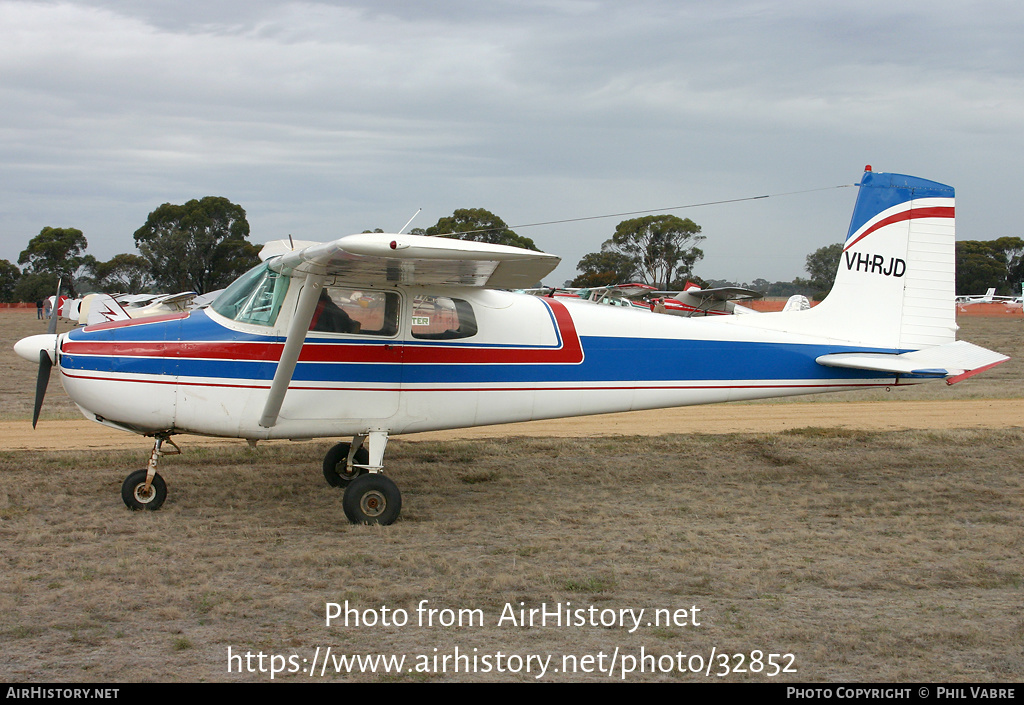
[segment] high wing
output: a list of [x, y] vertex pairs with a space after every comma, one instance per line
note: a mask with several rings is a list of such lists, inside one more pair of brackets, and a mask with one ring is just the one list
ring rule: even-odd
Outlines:
[[[614, 296], [619, 296], [632, 299], [649, 295], [655, 291], [655, 287], [646, 284], [638, 283], [615, 284], [608, 287], [604, 287], [608, 293]], [[592, 291], [597, 291], [600, 289], [595, 289]]]
[[160, 296], [149, 304], [154, 305], [158, 304], [163, 305], [169, 308], [174, 308], [178, 310], [185, 310], [190, 302], [198, 295], [195, 291], [184, 291], [179, 293]]
[[207, 306], [215, 301], [224, 290], [223, 288], [195, 296], [188, 304], [188, 309], [193, 309]]
[[364, 233], [347, 236], [324, 244], [301, 243], [302, 249], [288, 249], [291, 244], [281, 240], [270, 244], [266, 255], [260, 254], [271, 270], [286, 276], [305, 278], [259, 424], [266, 428], [275, 426], [325, 280], [329, 277], [336, 277], [351, 285], [456, 285], [514, 289], [534, 286], [560, 263], [560, 257], [520, 248], [438, 237], [376, 233]]
[[684, 317], [746, 313], [755, 313], [755, 311], [735, 303], [734, 300], [760, 298], [764, 295], [754, 290], [732, 286], [703, 289], [689, 284], [682, 292], [655, 292], [665, 298], [655, 300], [655, 311]]
[[674, 294], [676, 299], [681, 300], [680, 296], [698, 297], [703, 301], [713, 300], [714, 301], [727, 301], [735, 299], [747, 299], [760, 298], [764, 295], [760, 292], [740, 287], [717, 287], [708, 289], [694, 288], [690, 288], [681, 293], [671, 292], [665, 292], [670, 294]]
[[[304, 275], [337, 276], [352, 284], [455, 285], [511, 289], [533, 287], [560, 263], [560, 258], [549, 254], [513, 247], [438, 237], [376, 233], [364, 233], [347, 236], [324, 244], [308, 244], [300, 249], [283, 252], [280, 256], [268, 260], [272, 270], [291, 276]], [[281, 242], [274, 242], [272, 251], [282, 251]]]
[[159, 298], [160, 294], [127, 294], [125, 295], [115, 295], [114, 297], [117, 302], [123, 306], [140, 308], [148, 305]]
[[607, 305], [640, 308], [647, 310], [649, 306], [643, 298], [654, 291], [655, 287], [639, 283], [619, 284], [584, 288], [575, 291], [575, 295], [590, 302]]

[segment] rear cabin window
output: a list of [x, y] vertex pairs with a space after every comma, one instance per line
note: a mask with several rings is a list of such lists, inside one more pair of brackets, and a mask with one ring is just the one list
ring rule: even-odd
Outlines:
[[470, 337], [477, 334], [477, 325], [472, 307], [467, 301], [453, 298], [418, 295], [413, 299], [411, 329], [413, 338], [428, 340], [446, 340]]
[[396, 292], [384, 292], [332, 287], [327, 287], [322, 291], [311, 321], [309, 330], [316, 332], [356, 334], [361, 335], [389, 337], [397, 334], [400, 298]]

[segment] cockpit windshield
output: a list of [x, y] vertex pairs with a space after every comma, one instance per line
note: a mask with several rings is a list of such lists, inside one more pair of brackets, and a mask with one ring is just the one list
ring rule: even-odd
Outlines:
[[244, 274], [227, 288], [212, 304], [211, 308], [221, 315], [238, 322], [266, 326], [274, 325], [288, 288], [290, 277], [282, 275], [269, 269], [265, 262]]

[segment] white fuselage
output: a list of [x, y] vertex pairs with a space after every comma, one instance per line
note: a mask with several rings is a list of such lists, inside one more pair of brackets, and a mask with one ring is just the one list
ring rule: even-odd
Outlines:
[[[87, 417], [141, 433], [182, 432], [257, 439], [331, 437], [382, 430], [392, 434], [612, 412], [803, 394], [922, 381], [885, 374], [823, 367], [814, 358], [829, 352], [876, 350], [716, 319], [685, 319], [564, 299], [552, 299], [478, 288], [381, 287], [397, 302], [395, 328], [365, 332], [377, 324], [364, 321], [359, 332], [309, 331], [275, 426], [263, 429], [258, 423], [281, 352], [296, 292], [288, 292], [273, 326], [238, 322], [206, 309], [184, 314], [98, 325], [74, 331], [60, 340], [62, 384]], [[441, 311], [440, 300], [459, 300], [462, 318], [473, 317], [475, 331], [421, 333]], [[360, 301], [345, 300], [346, 310], [356, 319], [374, 291], [362, 290]]]

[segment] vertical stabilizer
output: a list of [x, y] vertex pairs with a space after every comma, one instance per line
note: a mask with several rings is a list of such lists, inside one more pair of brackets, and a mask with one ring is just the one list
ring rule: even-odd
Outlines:
[[[872, 172], [868, 166], [859, 185], [859, 193], [833, 288], [824, 301], [809, 311], [786, 313], [786, 329], [872, 346], [908, 350], [944, 344], [955, 340], [955, 229], [954, 188], [912, 176]], [[781, 320], [770, 325], [777, 328]]]
[[873, 330], [881, 340], [890, 340], [893, 348], [919, 348], [951, 342], [955, 339], [955, 222], [954, 191], [952, 187], [915, 177], [866, 171], [862, 179], [851, 225], [843, 250], [834, 287], [824, 303], [840, 310], [852, 307], [860, 311], [855, 320], [867, 330]]
[[131, 317], [120, 304], [108, 294], [90, 294], [83, 299], [82, 314], [86, 320], [79, 320], [79, 324], [92, 325], [120, 320], [127, 320]]

